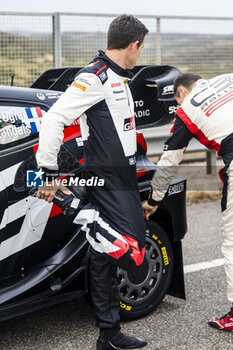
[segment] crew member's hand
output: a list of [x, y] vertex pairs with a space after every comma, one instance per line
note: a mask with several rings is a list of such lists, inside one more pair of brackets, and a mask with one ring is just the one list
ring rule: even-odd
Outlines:
[[59, 185], [55, 185], [51, 183], [51, 186], [46, 186], [39, 188], [38, 187], [37, 196], [38, 198], [46, 200], [49, 203], [51, 203], [54, 197], [59, 188], [63, 193], [68, 194], [70, 194], [70, 191], [65, 187], [60, 184]]
[[142, 204], [143, 214], [146, 220], [148, 220], [150, 215], [154, 214], [158, 206], [153, 206], [149, 205], [147, 200], [143, 201]]

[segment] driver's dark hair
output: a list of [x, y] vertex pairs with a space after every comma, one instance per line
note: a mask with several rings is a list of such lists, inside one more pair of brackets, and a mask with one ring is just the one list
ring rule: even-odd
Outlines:
[[146, 34], [149, 32], [145, 25], [141, 21], [135, 17], [131, 15], [120, 15], [113, 20], [110, 25], [108, 30], [107, 39], [107, 50], [118, 49], [124, 49], [128, 47], [132, 42], [139, 41], [138, 48], [142, 43]]
[[175, 96], [179, 96], [179, 94], [177, 90], [180, 85], [181, 87], [181, 85], [187, 88], [188, 89], [190, 89], [195, 82], [201, 78], [200, 76], [192, 73], [184, 73], [175, 78], [174, 83], [174, 94]]

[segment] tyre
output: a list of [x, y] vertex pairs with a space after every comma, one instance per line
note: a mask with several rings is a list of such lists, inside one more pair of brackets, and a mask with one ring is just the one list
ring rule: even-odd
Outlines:
[[146, 221], [146, 249], [143, 276], [140, 281], [135, 279], [130, 273], [118, 268], [118, 276], [117, 276], [120, 295], [121, 316], [123, 320], [134, 320], [143, 317], [153, 311], [161, 302], [169, 288], [173, 272], [173, 256], [171, 244], [164, 230], [157, 224], [151, 221]]

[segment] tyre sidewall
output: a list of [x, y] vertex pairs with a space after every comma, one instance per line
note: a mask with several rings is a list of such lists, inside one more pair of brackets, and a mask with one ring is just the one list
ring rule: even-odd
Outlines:
[[173, 271], [173, 254], [171, 244], [164, 230], [156, 223], [152, 221], [146, 221], [146, 235], [149, 240], [153, 241], [156, 245], [161, 255], [162, 265], [161, 267], [162, 271], [161, 279], [160, 280], [154, 291], [152, 291], [150, 297], [146, 300], [136, 304], [136, 305], [131, 302], [127, 303], [121, 299], [120, 306], [120, 312], [122, 319], [127, 320], [131, 320], [143, 317], [153, 311], [160, 303], [163, 299], [169, 288], [171, 282]]

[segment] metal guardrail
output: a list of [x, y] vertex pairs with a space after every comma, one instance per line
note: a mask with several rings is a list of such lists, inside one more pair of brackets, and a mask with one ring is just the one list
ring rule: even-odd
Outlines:
[[[157, 127], [149, 129], [144, 129], [140, 130], [143, 134], [146, 140], [147, 146], [147, 155], [150, 157], [161, 156], [163, 152], [163, 147], [164, 143], [170, 135], [171, 124], [169, 124], [161, 127]], [[206, 147], [199, 142], [194, 138], [190, 142], [187, 148], [185, 153], [190, 155], [190, 161], [195, 160], [191, 156], [192, 153], [201, 152], [206, 152], [206, 174], [215, 174], [216, 172], [217, 156], [215, 151], [211, 151], [206, 149]]]

